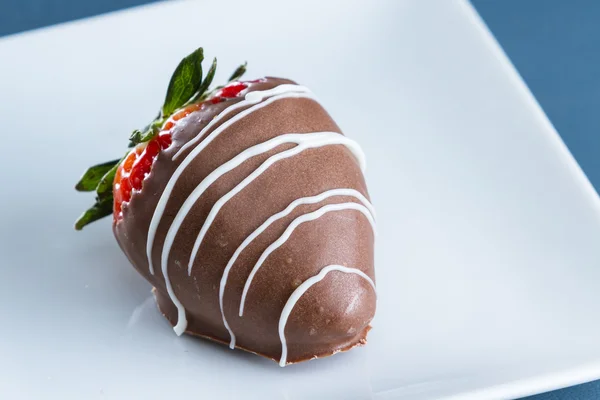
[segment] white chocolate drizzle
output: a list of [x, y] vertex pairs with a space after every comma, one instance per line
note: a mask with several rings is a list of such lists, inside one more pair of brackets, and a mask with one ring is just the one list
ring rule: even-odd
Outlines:
[[[220, 210], [227, 202], [264, 172], [272, 165], [278, 161], [294, 156], [308, 149], [332, 145], [344, 145], [353, 153], [362, 169], [364, 170], [365, 166], [365, 158], [361, 148], [356, 142], [336, 132], [314, 132], [316, 133], [298, 134], [292, 134], [293, 141], [298, 145], [290, 149], [269, 157], [265, 162], [229, 192], [220, 198], [214, 205], [206, 218], [194, 244], [188, 265], [188, 275], [191, 275], [193, 264], [201, 244], [209, 228]], [[282, 144], [292, 142], [286, 137], [289, 135], [282, 135], [271, 140], [275, 143]], [[259, 149], [257, 154], [265, 152]]]
[[375, 284], [371, 278], [361, 270], [354, 268], [350, 268], [340, 265], [330, 265], [325, 267], [316, 275], [308, 279], [298, 286], [290, 296], [287, 301], [283, 309], [279, 320], [278, 329], [280, 339], [282, 347], [282, 351], [279, 364], [283, 368], [287, 362], [287, 344], [285, 336], [285, 328], [289, 317], [295, 306], [304, 293], [314, 285], [324, 279], [329, 272], [336, 271], [358, 275], [365, 279], [372, 287], [375, 292]]
[[295, 147], [272, 156], [265, 161], [255, 170], [230, 191], [220, 198], [213, 206], [203, 224], [194, 244], [188, 264], [188, 274], [191, 275], [193, 264], [203, 239], [219, 211], [227, 202], [264, 172], [272, 165], [278, 161], [298, 154], [307, 149], [331, 145], [344, 145], [353, 152], [362, 167], [364, 164], [364, 155], [356, 142], [336, 132], [317, 132], [315, 133], [281, 135], [261, 144], [251, 147], [218, 168], [200, 183], [184, 202], [167, 233], [161, 256], [161, 267], [168, 293], [178, 310], [178, 321], [174, 328], [175, 332], [179, 335], [185, 331], [187, 324], [184, 307], [177, 298], [171, 287], [170, 279], [168, 275], [168, 259], [173, 242], [183, 222], [197, 200], [210, 184], [224, 174], [252, 157], [268, 151], [282, 144], [289, 143], [297, 143]]
[[[248, 148], [214, 170], [193, 190], [184, 202], [167, 231], [160, 258], [160, 268], [164, 278], [167, 291], [177, 310], [177, 323], [173, 329], [177, 335], [183, 334], [187, 327], [186, 311], [174, 292], [168, 273], [168, 261], [173, 243], [184, 221], [194, 205], [210, 185], [225, 174], [251, 158], [270, 151], [283, 144], [293, 143], [297, 146], [271, 156], [234, 188], [223, 196], [214, 204], [202, 226], [194, 244], [188, 264], [188, 274], [191, 274], [193, 264], [205, 236], [220, 210], [227, 202], [278, 161], [294, 156], [308, 149], [331, 145], [343, 145], [352, 153], [363, 171], [366, 166], [364, 154], [357, 143], [336, 132], [313, 132], [311, 133], [292, 133], [282, 134], [258, 145]], [[152, 252], [158, 227], [165, 211], [168, 201], [179, 178], [194, 159], [221, 133], [240, 120], [278, 100], [288, 98], [304, 98], [317, 101], [307, 88], [292, 84], [283, 84], [268, 90], [248, 92], [244, 99], [226, 108], [209, 122], [195, 137], [181, 147], [171, 159], [175, 160], [191, 147], [195, 145], [182, 161], [168, 181], [153, 213], [148, 232], [146, 250], [150, 273], [154, 274]], [[267, 248], [253, 269], [245, 285], [240, 308], [240, 316], [242, 316], [245, 299], [253, 277], [267, 257], [287, 240], [295, 228], [302, 223], [316, 219], [328, 212], [353, 209], [361, 212], [367, 217], [374, 231], [374, 211], [372, 206], [363, 194], [354, 189], [344, 188], [330, 190], [315, 196], [300, 198], [294, 201], [285, 209], [271, 216], [240, 245], [226, 266], [221, 279], [219, 294], [219, 303], [224, 324], [231, 336], [230, 348], [235, 348], [235, 337], [226, 320], [223, 309], [223, 296], [229, 273], [236, 260], [244, 249], [274, 222], [288, 215], [298, 206], [304, 204], [314, 204], [333, 196], [348, 196], [357, 198], [362, 204], [352, 202], [327, 205], [314, 212], [303, 215], [293, 220], [282, 236]], [[286, 304], [280, 320], [280, 336], [282, 340], [282, 358], [280, 363], [286, 364], [287, 351], [283, 330], [293, 307], [303, 293], [313, 284], [319, 281], [331, 270], [361, 274], [374, 286], [372, 280], [360, 271], [334, 265], [323, 269], [320, 274], [308, 280], [296, 289]], [[229, 114], [240, 109], [244, 109], [224, 122], [221, 121]], [[315, 281], [299, 292], [311, 279]], [[207, 132], [214, 127], [215, 129], [206, 136]]]
[[347, 203], [329, 204], [324, 206], [313, 212], [305, 214], [293, 220], [280, 237], [276, 240], [263, 252], [247, 278], [243, 291], [239, 311], [239, 317], [243, 316], [245, 301], [250, 287], [254, 277], [267, 258], [272, 253], [286, 242], [298, 226], [306, 222], [313, 221], [319, 218], [329, 212], [349, 210], [355, 210], [361, 212], [367, 219], [371, 225], [374, 235], [375, 233], [375, 222], [368, 209], [364, 206], [360, 204], [352, 202], [345, 202]]
[[[257, 108], [261, 108], [269, 104], [273, 101], [283, 98], [296, 97], [307, 97], [305, 96], [289, 96], [288, 93], [310, 93], [309, 89], [300, 85], [288, 84], [282, 84], [268, 90], [247, 92], [243, 100], [226, 108], [205, 126], [198, 135], [182, 146], [177, 153], [173, 156], [173, 160], [177, 159], [182, 153], [202, 139], [206, 132], [223, 119], [223, 117], [235, 110], [251, 105], [257, 104], [267, 97], [274, 96], [273, 100]], [[314, 96], [308, 97], [314, 99]]]
[[300, 198], [293, 201], [283, 210], [271, 216], [260, 226], [247, 237], [236, 250], [224, 269], [220, 283], [219, 294], [219, 304], [223, 322], [230, 335], [230, 349], [235, 348], [236, 338], [226, 319], [223, 306], [224, 294], [230, 270], [233, 266], [241, 253], [247, 246], [270, 226], [275, 222], [289, 215], [293, 210], [302, 205], [316, 204], [328, 198], [336, 196], [342, 196], [353, 197], [359, 200], [375, 218], [375, 211], [372, 205], [364, 195], [355, 189], [345, 188], [339, 188], [326, 191], [314, 196]]
[[[174, 187], [179, 178], [186, 168], [204, 148], [226, 129], [238, 121], [258, 110], [278, 100], [286, 98], [307, 98], [315, 100], [305, 87], [294, 85], [284, 84], [269, 90], [261, 91], [256, 91], [247, 93], [244, 100], [229, 107], [222, 111], [215, 119], [221, 120], [224, 115], [234, 109], [242, 107], [242, 103], [246, 106], [260, 102], [265, 97], [275, 94], [274, 96], [259, 104], [257, 104], [237, 114], [222, 124], [213, 131], [203, 140], [186, 156], [170, 178], [163, 192], [160, 197], [152, 217], [149, 227], [146, 248], [147, 257], [149, 265], [149, 272], [154, 275], [154, 268], [152, 258], [152, 250], [157, 230]], [[207, 130], [208, 125], [193, 139], [194, 143], [201, 139]]]

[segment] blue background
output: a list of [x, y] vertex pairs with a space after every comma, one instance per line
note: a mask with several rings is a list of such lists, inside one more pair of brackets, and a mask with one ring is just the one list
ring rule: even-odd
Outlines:
[[[600, 191], [600, 80], [596, 78], [600, 72], [600, 0], [471, 0], [510, 58], [597, 190]], [[152, 0], [0, 0], [0, 36], [156, 1]], [[535, 396], [528, 397], [527, 400], [583, 400], [600, 399], [600, 381], [590, 383]]]
[[600, 78], [600, 1], [596, 0], [471, 0], [510, 58], [596, 189], [600, 192]]

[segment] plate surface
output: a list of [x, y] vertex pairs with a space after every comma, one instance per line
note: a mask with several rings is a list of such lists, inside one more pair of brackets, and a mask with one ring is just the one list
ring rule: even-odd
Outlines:
[[[245, 2], [183, 2], [165, 3], [0, 39], [0, 112], [4, 150], [0, 163], [0, 263], [3, 275], [0, 297], [0, 397], [15, 399], [163, 399], [172, 396], [260, 399], [489, 399], [515, 397], [600, 378], [600, 290], [600, 204], [598, 197], [525, 86], [469, 4], [461, 1], [395, 1], [304, 1], [282, 6], [274, 0]], [[162, 101], [168, 78], [178, 59], [199, 44], [219, 59], [221, 81], [240, 61], [249, 60], [249, 76], [270, 75], [288, 76], [312, 88], [348, 136], [360, 141], [368, 157], [367, 181], [378, 213], [377, 271], [378, 311], [366, 348], [282, 369], [271, 361], [200, 340], [176, 337], [154, 306], [149, 285], [132, 270], [113, 238], [108, 219], [75, 233], [71, 224], [92, 198], [74, 193], [72, 186], [86, 166], [121, 154], [130, 131], [146, 123]]]

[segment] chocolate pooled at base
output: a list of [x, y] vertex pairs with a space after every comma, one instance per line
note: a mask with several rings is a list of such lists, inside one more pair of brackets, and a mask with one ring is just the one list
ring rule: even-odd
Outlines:
[[[114, 233], [121, 247], [134, 266], [154, 287], [158, 304], [163, 314], [178, 330], [235, 346], [278, 361], [283, 365], [333, 354], [364, 343], [375, 311], [373, 214], [360, 164], [361, 153], [357, 145], [342, 135], [339, 128], [324, 109], [304, 88], [286, 79], [267, 78], [251, 82], [241, 96], [206, 106], [179, 121], [172, 131], [172, 145], [159, 154], [140, 191], [122, 206], [123, 217], [114, 224]], [[197, 248], [197, 254], [190, 259], [207, 217], [214, 217]], [[280, 159], [276, 156], [298, 148], [298, 153]], [[240, 310], [245, 287], [246, 293], [242, 317]], [[238, 254], [227, 272], [226, 269], [237, 249]], [[199, 136], [211, 120], [213, 125]], [[282, 319], [286, 309], [290, 318]], [[254, 233], [255, 238], [242, 245]], [[193, 154], [198, 145], [203, 150]], [[147, 253], [149, 248], [152, 271]]]

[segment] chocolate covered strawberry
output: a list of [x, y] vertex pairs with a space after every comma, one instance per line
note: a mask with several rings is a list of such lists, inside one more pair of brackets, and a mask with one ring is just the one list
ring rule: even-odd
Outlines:
[[107, 162], [92, 166], [83, 175], [75, 188], [79, 191], [96, 191], [96, 203], [81, 215], [74, 225], [78, 231], [89, 223], [114, 213], [115, 223], [122, 215], [122, 204], [130, 201], [132, 194], [142, 189], [143, 181], [149, 173], [153, 163], [159, 153], [171, 144], [171, 131], [178, 121], [201, 108], [208, 102], [215, 104], [240, 94], [249, 85], [236, 81], [246, 72], [246, 63], [236, 69], [229, 79], [229, 84], [209, 91], [216, 70], [217, 62], [215, 58], [205, 78], [202, 80], [202, 62], [204, 58], [203, 49], [199, 48], [181, 61], [171, 77], [164, 104], [156, 118], [143, 131], [135, 130], [130, 137], [129, 147], [134, 147], [121, 159]]
[[144, 130], [137, 130], [130, 136], [130, 148], [123, 158], [91, 167], [76, 186], [79, 191], [96, 191], [96, 202], [76, 223], [77, 230], [100, 217], [114, 214], [113, 232], [132, 265], [153, 285], [158, 306], [178, 334], [187, 333], [215, 340], [277, 360], [281, 365], [326, 356], [364, 344], [375, 310], [375, 285], [373, 261], [375, 221], [364, 178], [365, 158], [360, 146], [344, 134], [308, 89], [286, 79], [269, 77], [245, 82], [237, 81], [245, 71], [245, 64], [237, 69], [226, 85], [209, 89], [216, 70], [216, 59], [203, 79], [201, 48], [181, 61], [171, 79], [164, 104], [158, 116]]

